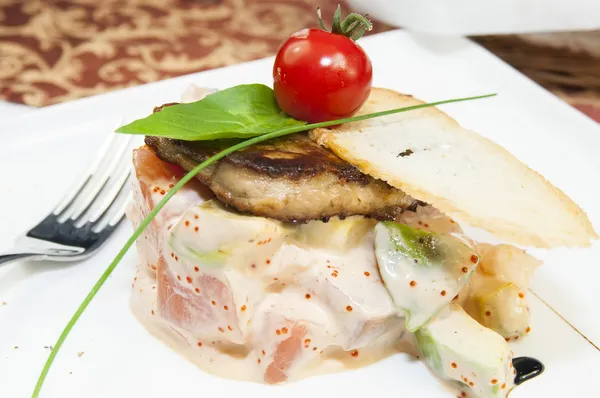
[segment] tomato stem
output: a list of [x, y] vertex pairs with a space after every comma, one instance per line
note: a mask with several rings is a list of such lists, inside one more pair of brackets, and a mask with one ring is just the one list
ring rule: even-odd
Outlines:
[[339, 34], [347, 37], [354, 41], [358, 40], [359, 38], [363, 36], [365, 32], [372, 30], [373, 26], [370, 20], [367, 19], [367, 15], [363, 15], [355, 13], [350, 13], [343, 21], [341, 15], [341, 7], [339, 3], [333, 17], [332, 27], [330, 32], [326, 27], [323, 21], [320, 8], [317, 9], [318, 22], [322, 29], [333, 34]]

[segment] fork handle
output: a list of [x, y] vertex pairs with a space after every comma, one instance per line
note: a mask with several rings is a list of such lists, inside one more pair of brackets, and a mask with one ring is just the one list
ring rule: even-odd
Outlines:
[[39, 254], [33, 253], [10, 253], [12, 254], [8, 254], [0, 255], [0, 266], [13, 261], [39, 256]]

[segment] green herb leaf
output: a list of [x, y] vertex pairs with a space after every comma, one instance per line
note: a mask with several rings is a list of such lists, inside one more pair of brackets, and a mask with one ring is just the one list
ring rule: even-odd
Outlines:
[[[276, 138], [317, 128], [324, 128], [340, 124], [359, 121], [443, 104], [480, 99], [495, 96], [495, 93], [481, 96], [453, 99], [401, 108], [326, 122], [291, 126], [279, 130], [242, 141], [225, 149], [196, 166], [179, 181], [174, 186], [139, 225], [108, 267], [104, 272], [80, 305], [61, 333], [41, 372], [31, 398], [38, 398], [42, 387], [51, 366], [55, 358], [71, 330], [95, 296], [127, 252], [173, 195], [201, 171], [212, 164], [232, 153], [253, 145]], [[149, 135], [157, 135], [153, 130]], [[203, 123], [200, 119], [199, 123]]]
[[165, 107], [160, 111], [116, 129], [118, 133], [151, 135], [190, 141], [211, 140], [227, 138], [249, 138], [292, 126], [305, 125], [306, 122], [297, 120], [286, 114], [279, 108], [272, 89], [264, 85], [258, 84], [250, 84], [237, 86], [211, 94], [199, 101]]

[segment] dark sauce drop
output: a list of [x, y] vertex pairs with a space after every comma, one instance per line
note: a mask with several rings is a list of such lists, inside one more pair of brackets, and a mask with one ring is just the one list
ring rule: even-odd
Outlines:
[[526, 357], [519, 357], [513, 359], [513, 365], [517, 373], [514, 380], [515, 384], [518, 385], [528, 380], [536, 377], [540, 375], [544, 370], [544, 366], [541, 361], [534, 358]]

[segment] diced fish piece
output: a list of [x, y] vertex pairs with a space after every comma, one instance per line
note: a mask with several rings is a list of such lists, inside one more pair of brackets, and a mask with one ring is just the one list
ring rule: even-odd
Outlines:
[[425, 231], [438, 233], [441, 234], [451, 234], [462, 233], [461, 227], [453, 219], [442, 213], [430, 204], [423, 206], [418, 206], [413, 213], [413, 211], [407, 211], [400, 214], [394, 221], [400, 224], [404, 224], [414, 228], [420, 229]]
[[486, 244], [477, 244], [477, 250], [481, 257], [480, 269], [488, 276], [492, 276], [501, 280], [514, 283], [523, 288], [528, 288], [532, 277], [537, 267], [541, 265], [541, 261], [530, 255], [524, 250], [514, 246], [505, 244], [496, 245]]
[[479, 244], [477, 249], [481, 256], [480, 266], [477, 272], [473, 277], [464, 307], [471, 316], [483, 325], [492, 329], [507, 339], [516, 339], [530, 333], [530, 314], [527, 296], [526, 292], [532, 275], [541, 262], [519, 248], [505, 244], [499, 245]]
[[[204, 273], [180, 273], [164, 260], [159, 265], [157, 281], [157, 301], [158, 315], [173, 325], [203, 338], [240, 343], [244, 342], [243, 333], [240, 329], [234, 300], [232, 296], [230, 286], [214, 276]], [[181, 265], [188, 269], [190, 264], [184, 262]], [[181, 258], [171, 260], [182, 262]]]
[[[163, 162], [146, 146], [133, 151], [133, 164], [136, 177], [133, 182], [133, 188], [132, 192], [133, 198], [127, 209], [127, 215], [137, 229], [139, 224], [182, 176], [184, 172], [180, 167]], [[164, 239], [167, 235], [164, 230], [176, 222], [187, 209], [189, 205], [201, 203], [212, 198], [212, 193], [206, 188], [196, 181], [191, 181], [180, 189], [175, 195], [156, 216], [137, 242], [138, 253], [141, 260], [146, 263], [152, 272], [156, 271]]]
[[524, 290], [512, 283], [503, 281], [496, 278], [481, 275], [477, 275], [468, 300], [472, 302], [467, 306], [469, 314], [481, 324], [495, 331], [507, 339], [514, 339], [529, 333], [530, 313]]

